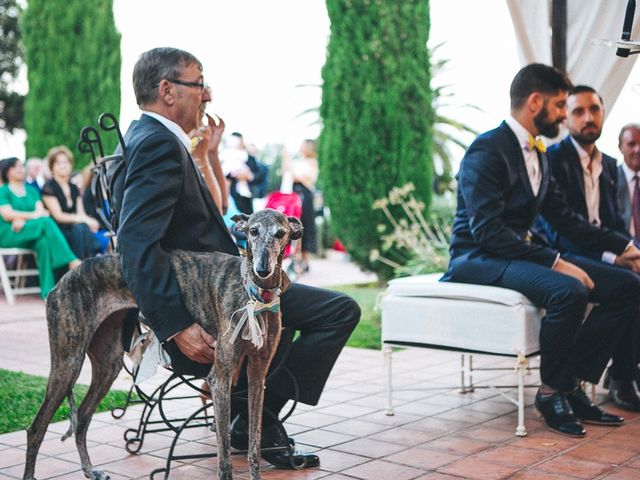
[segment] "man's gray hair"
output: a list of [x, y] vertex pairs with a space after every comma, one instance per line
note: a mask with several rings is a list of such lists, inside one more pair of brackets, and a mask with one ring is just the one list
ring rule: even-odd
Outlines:
[[133, 85], [137, 103], [141, 107], [155, 101], [158, 95], [157, 86], [162, 79], [178, 79], [183, 70], [191, 64], [196, 64], [202, 71], [202, 64], [195, 56], [185, 51], [174, 48], [156, 48], [142, 53], [134, 67], [133, 74]]
[[640, 131], [640, 123], [628, 123], [622, 127], [619, 133], [618, 140], [619, 144], [619, 148], [622, 144], [622, 138], [624, 134], [627, 130], [635, 130]]

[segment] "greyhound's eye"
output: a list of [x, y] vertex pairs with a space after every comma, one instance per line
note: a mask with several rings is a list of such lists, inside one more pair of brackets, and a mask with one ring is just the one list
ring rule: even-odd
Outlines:
[[283, 238], [284, 237], [286, 233], [285, 230], [281, 229], [278, 229], [276, 233], [275, 232], [275, 237], [279, 239]]
[[250, 235], [255, 236], [257, 236], [259, 232], [259, 229], [256, 227], [251, 227], [249, 230]]

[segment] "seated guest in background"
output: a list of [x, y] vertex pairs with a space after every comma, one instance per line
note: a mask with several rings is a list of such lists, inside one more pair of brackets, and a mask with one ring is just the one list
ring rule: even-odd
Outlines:
[[[82, 197], [82, 203], [85, 213], [90, 217], [96, 220], [100, 224], [98, 212], [97, 212], [93, 197], [91, 190], [91, 184], [94, 174], [91, 165], [88, 165], [78, 174], [73, 178], [75, 178]], [[100, 245], [102, 254], [111, 249], [110, 248], [110, 238], [108, 235], [108, 231], [100, 226], [99, 230], [93, 233]], [[108, 202], [105, 201], [103, 208], [106, 214], [109, 210]]]
[[26, 171], [26, 183], [34, 187], [40, 191], [45, 182], [47, 178], [45, 170], [46, 170], [45, 165], [43, 160], [39, 158], [31, 158], [26, 161], [25, 165]]
[[11, 158], [1, 163], [0, 176], [3, 184], [0, 188], [0, 247], [11, 248], [26, 248], [36, 250], [39, 282], [43, 299], [55, 284], [55, 270], [65, 267], [74, 268], [80, 264], [80, 260], [74, 255], [56, 223], [52, 220], [42, 204], [38, 191], [25, 183], [25, 168], [17, 158]]
[[47, 155], [47, 163], [53, 177], [45, 183], [42, 190], [43, 202], [62, 231], [72, 250], [78, 258], [85, 259], [100, 253], [102, 249], [100, 244], [93, 233], [99, 231], [99, 223], [85, 213], [81, 195], [77, 186], [70, 182], [73, 165], [73, 155], [66, 146], [59, 146], [51, 148]]
[[[567, 100], [568, 113], [567, 122], [569, 134], [563, 141], [549, 148], [547, 154], [551, 171], [560, 189], [571, 208], [597, 227], [605, 227], [622, 233], [631, 240], [619, 211], [617, 199], [617, 176], [615, 159], [599, 151], [595, 143], [601, 135], [604, 118], [604, 108], [602, 99], [594, 89], [588, 86], [581, 85], [574, 87]], [[609, 387], [609, 396], [619, 408], [640, 412], [640, 398], [635, 387], [637, 372], [637, 348], [638, 332], [632, 330], [638, 323], [634, 322], [627, 334], [623, 335], [613, 354], [613, 360], [605, 378], [605, 387]], [[540, 224], [552, 247], [561, 251], [582, 255], [611, 264], [621, 264], [621, 258], [604, 249], [585, 250], [553, 230], [544, 217], [540, 217]]]
[[636, 123], [630, 123], [622, 127], [619, 136], [619, 148], [623, 156], [624, 162], [618, 167], [617, 174], [617, 194], [618, 204], [624, 227], [634, 238], [637, 244], [640, 244], [640, 195], [636, 196], [636, 192], [640, 192], [640, 124]]
[[[554, 229], [582, 248], [609, 250], [620, 256], [624, 264], [639, 270], [640, 251], [623, 235], [606, 228], [597, 228], [573, 211], [563, 198], [549, 169], [544, 145], [537, 135], [558, 136], [560, 123], [565, 120], [567, 95], [572, 86], [565, 74], [555, 68], [540, 64], [532, 64], [521, 69], [513, 79], [510, 90], [511, 114], [499, 127], [477, 137], [464, 155], [458, 175], [457, 207], [451, 239], [451, 259], [443, 280], [496, 286], [518, 291], [547, 312], [540, 322], [540, 368], [541, 386], [535, 397], [535, 407], [541, 413], [548, 428], [566, 435], [581, 437], [587, 434], [581, 422], [618, 426], [624, 419], [605, 412], [591, 402], [580, 386], [581, 379], [597, 384], [621, 338], [635, 319], [640, 305], [640, 277], [631, 271], [590, 259], [564, 254], [538, 243], [529, 230], [538, 214], [542, 213]], [[590, 302], [598, 304], [585, 319], [586, 308]]]

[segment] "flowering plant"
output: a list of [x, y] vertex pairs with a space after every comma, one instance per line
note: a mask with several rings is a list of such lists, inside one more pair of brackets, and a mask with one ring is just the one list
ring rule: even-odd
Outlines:
[[428, 221], [423, 214], [425, 206], [423, 202], [418, 201], [413, 194], [415, 188], [412, 183], [408, 183], [401, 187], [394, 187], [385, 198], [374, 201], [373, 208], [382, 210], [390, 225], [382, 224], [378, 225], [378, 231], [381, 235], [382, 244], [380, 250], [375, 249], [370, 252], [370, 262], [379, 261], [393, 268], [397, 276], [413, 275], [445, 271], [449, 258], [448, 250], [451, 231], [451, 220], [438, 215], [431, 215]]

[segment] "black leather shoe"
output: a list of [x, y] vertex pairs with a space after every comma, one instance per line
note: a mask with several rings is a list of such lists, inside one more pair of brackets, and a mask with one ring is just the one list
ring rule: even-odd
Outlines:
[[610, 414], [605, 412], [593, 403], [579, 386], [572, 392], [565, 395], [576, 417], [581, 421], [586, 423], [609, 426], [618, 426], [623, 423], [624, 418], [619, 416]]
[[541, 414], [547, 427], [555, 432], [574, 437], [585, 437], [586, 431], [576, 418], [565, 396], [558, 392], [544, 397], [539, 391], [536, 395], [534, 404], [536, 408]]
[[624, 410], [638, 412], [640, 412], [640, 397], [632, 381], [618, 380], [610, 380], [608, 383], [609, 390], [608, 395], [611, 401], [618, 407]]
[[[319, 466], [320, 461], [318, 456], [311, 453], [298, 451], [294, 449], [295, 444], [294, 440], [288, 437], [286, 431], [281, 423], [277, 422], [267, 427], [264, 427], [262, 432], [261, 447], [261, 456], [273, 466], [284, 469], [301, 469]], [[236, 416], [231, 426], [231, 446], [236, 449], [241, 450], [248, 450], [248, 425], [240, 416]]]

